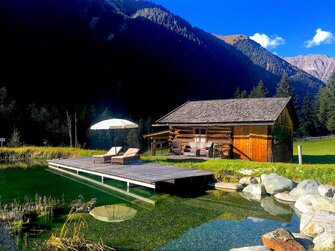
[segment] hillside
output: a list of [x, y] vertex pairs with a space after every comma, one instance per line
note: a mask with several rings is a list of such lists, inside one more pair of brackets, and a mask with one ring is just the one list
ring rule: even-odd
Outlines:
[[[10, 100], [16, 100], [16, 110], [11, 113], [0, 114], [2, 136], [9, 137], [15, 125], [20, 131], [25, 142], [31, 144], [45, 142], [44, 138], [57, 143], [66, 141], [66, 110], [72, 114], [77, 113], [80, 118], [78, 133], [81, 142], [86, 142], [87, 127], [101, 115], [125, 117], [135, 120], [149, 117], [156, 119], [188, 100], [214, 99], [231, 98], [237, 88], [250, 90], [262, 79], [272, 93], [286, 68], [279, 64], [274, 72], [271, 67], [261, 67], [256, 59], [270, 57], [268, 52], [255, 45], [251, 48], [256, 53], [253, 57], [209, 33], [195, 27], [166, 9], [151, 2], [132, 0], [4, 0], [0, 4], [0, 62], [1, 66], [0, 85], [7, 88]], [[314, 94], [322, 82], [307, 74], [303, 75], [304, 79], [299, 79], [297, 74], [291, 74], [292, 78], [298, 78], [295, 82], [296, 91], [302, 96], [308, 89]], [[112, 113], [104, 113], [106, 106]]]
[[[323, 86], [323, 83], [319, 80], [300, 69], [292, 65], [281, 58], [273, 54], [261, 46], [261, 45], [245, 36], [240, 34], [240, 35], [223, 36], [215, 35], [227, 43], [232, 45], [240, 51], [249, 58], [256, 65], [278, 77], [281, 77], [284, 72], [288, 74], [291, 81], [295, 90], [301, 98], [306, 92], [307, 88], [314, 94], [316, 94], [320, 86]], [[268, 86], [268, 88], [274, 92], [274, 86]]]
[[[0, 40], [2, 45], [0, 49], [2, 70], [0, 82], [7, 86], [17, 101], [25, 103], [36, 102], [42, 104], [47, 102], [69, 106], [86, 104], [107, 105], [118, 112], [130, 114], [139, 118], [145, 116], [158, 117], [189, 99], [205, 99], [230, 97], [238, 85], [249, 88], [266, 72], [257, 69], [248, 58], [232, 47], [190, 24], [161, 7], [149, 2], [130, 0], [125, 1], [109, 0], [92, 1], [88, 0], [7, 0], [0, 3], [0, 22], [2, 26]], [[269, 81], [275, 82], [278, 80], [269, 75]]]
[[318, 54], [313, 54], [309, 55], [301, 55], [293, 57], [284, 57], [282, 58], [291, 64], [305, 71], [326, 83], [329, 78], [331, 74], [331, 73], [335, 71], [335, 58], [330, 57], [326, 55]]
[[[181, 18], [174, 15], [164, 8], [150, 2], [130, 0], [102, 0], [98, 1], [60, 0], [7, 0], [0, 3], [0, 19], [3, 28], [1, 32], [1, 61], [4, 73], [1, 77], [0, 81], [9, 87], [17, 100], [41, 102], [59, 102], [58, 96], [62, 97], [62, 104], [90, 103], [109, 103], [114, 107], [118, 107], [121, 112], [128, 112], [137, 116], [159, 116], [188, 99], [206, 99], [231, 97], [236, 87], [251, 89], [261, 78], [273, 90], [283, 71], [289, 69], [298, 91], [305, 92], [305, 85], [299, 79], [307, 80], [307, 85], [314, 93], [321, 83], [290, 68], [282, 62], [278, 65], [266, 63], [266, 67], [259, 67], [260, 63], [257, 59], [266, 57], [279, 59], [253, 44], [251, 48], [257, 53], [252, 57], [246, 52], [251, 47], [241, 47], [242, 41], [235, 44], [236, 48], [191, 25]], [[133, 106], [128, 103], [134, 100], [141, 101], [141, 106]], [[155, 108], [152, 104], [160, 102], [160, 109]], [[21, 92], [13, 92], [19, 88]]]

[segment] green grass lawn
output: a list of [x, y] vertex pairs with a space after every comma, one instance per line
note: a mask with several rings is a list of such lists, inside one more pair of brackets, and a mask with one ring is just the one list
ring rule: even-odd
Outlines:
[[302, 146], [303, 159], [303, 163], [324, 164], [335, 164], [335, 139], [324, 139], [320, 140], [298, 141], [294, 141], [294, 162], [298, 162], [297, 151], [297, 146], [300, 145]]

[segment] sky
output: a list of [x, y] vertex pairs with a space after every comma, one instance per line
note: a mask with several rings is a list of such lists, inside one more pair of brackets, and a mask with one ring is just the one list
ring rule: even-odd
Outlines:
[[223, 35], [244, 34], [259, 43], [265, 48], [274, 53], [281, 56], [292, 56], [310, 54], [325, 54], [335, 58], [335, 0], [151, 0], [155, 3], [161, 5], [173, 13], [181, 17], [193, 25], [208, 32]]

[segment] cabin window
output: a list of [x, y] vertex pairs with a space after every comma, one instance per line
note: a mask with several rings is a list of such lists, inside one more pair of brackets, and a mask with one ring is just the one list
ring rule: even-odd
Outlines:
[[197, 142], [206, 142], [207, 130], [203, 128], [195, 128], [194, 131], [194, 141]]

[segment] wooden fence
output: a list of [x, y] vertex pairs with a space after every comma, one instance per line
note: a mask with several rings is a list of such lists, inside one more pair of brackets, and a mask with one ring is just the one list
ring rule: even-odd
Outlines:
[[295, 138], [294, 141], [305, 141], [314, 140], [329, 139], [335, 138], [335, 134], [330, 134], [332, 135], [321, 136], [313, 137], [309, 137]]

